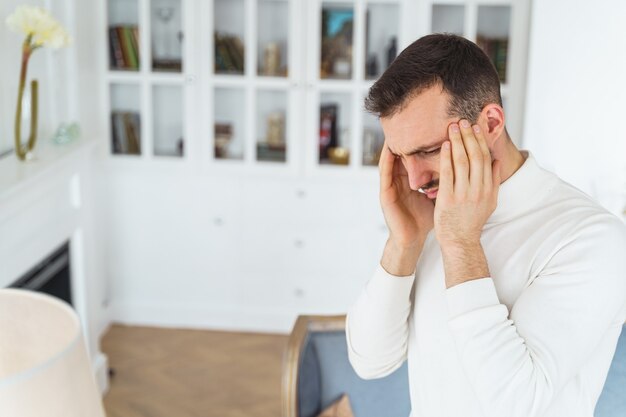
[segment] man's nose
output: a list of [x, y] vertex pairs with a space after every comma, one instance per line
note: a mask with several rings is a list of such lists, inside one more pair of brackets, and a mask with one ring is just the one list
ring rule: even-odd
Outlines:
[[426, 166], [422, 161], [418, 161], [415, 156], [406, 157], [405, 163], [405, 167], [407, 171], [409, 182], [410, 188], [415, 191], [416, 191], [423, 185], [427, 183], [431, 180], [431, 176]]

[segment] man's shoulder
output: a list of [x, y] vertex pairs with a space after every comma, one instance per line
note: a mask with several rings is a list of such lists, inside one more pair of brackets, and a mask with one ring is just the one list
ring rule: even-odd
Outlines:
[[590, 253], [597, 249], [611, 254], [626, 253], [626, 223], [603, 206], [587, 193], [551, 172], [546, 171], [546, 178], [552, 178], [547, 182], [546, 197], [543, 207], [546, 211], [545, 218], [546, 226], [552, 225], [552, 232], [560, 237], [560, 246], [575, 246], [579, 248], [587, 247]]
[[626, 233], [626, 226], [622, 220], [603, 206], [591, 196], [579, 188], [568, 182], [556, 174], [548, 170], [542, 169], [546, 178], [541, 205], [551, 212], [553, 217], [557, 217], [569, 223], [584, 225], [595, 223], [612, 225]]

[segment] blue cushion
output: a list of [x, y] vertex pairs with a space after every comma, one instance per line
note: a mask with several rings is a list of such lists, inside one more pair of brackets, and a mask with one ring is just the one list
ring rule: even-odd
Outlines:
[[[406, 362], [392, 374], [384, 378], [373, 380], [363, 380], [354, 372], [348, 359], [345, 331], [333, 331], [331, 332], [315, 332], [310, 335], [301, 364], [300, 375], [298, 383], [298, 393], [300, 404], [300, 417], [312, 417], [334, 402], [344, 393], [348, 394], [355, 417], [378, 417], [382, 416], [401, 417], [407, 417], [410, 413], [410, 403], [407, 366]], [[304, 394], [315, 396], [315, 390], [310, 386], [319, 380], [319, 394], [317, 399], [318, 407], [313, 413], [311, 403], [312, 398], [305, 398]], [[307, 358], [307, 354], [314, 354], [317, 362], [317, 368], [310, 363], [311, 359]]]
[[298, 396], [298, 416], [303, 417], [311, 417], [319, 414], [320, 408], [320, 371], [314, 344], [311, 343], [310, 334], [305, 340], [302, 356], [299, 363]]
[[596, 406], [594, 417], [622, 417], [626, 416], [626, 332], [623, 326], [614, 357], [603, 390]]

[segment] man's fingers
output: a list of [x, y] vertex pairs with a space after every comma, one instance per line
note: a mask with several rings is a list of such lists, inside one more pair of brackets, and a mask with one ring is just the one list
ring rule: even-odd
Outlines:
[[384, 143], [379, 162], [380, 180], [380, 187], [381, 191], [387, 189], [392, 186], [393, 180], [393, 172], [395, 156], [389, 150], [386, 143]]
[[440, 154], [440, 167], [439, 190], [438, 194], [442, 196], [446, 195], [450, 195], [453, 193], [454, 179], [454, 172], [453, 168], [451, 152], [450, 147], [450, 142], [446, 141], [442, 146]]
[[483, 184], [486, 189], [491, 189], [492, 185], [492, 161], [491, 154], [488, 147], [487, 143], [482, 130], [479, 125], [474, 125], [473, 128], [474, 134], [479, 145], [483, 156]]
[[[501, 174], [502, 162], [499, 160], [494, 160], [493, 163], [493, 168], [490, 170], [493, 172], [493, 176], [491, 180], [493, 189], [494, 190], [496, 194], [496, 199], [498, 193], [501, 182]], [[490, 163], [490, 167], [491, 169], [491, 165]]]
[[458, 123], [452, 123], [449, 127], [448, 132], [450, 137], [452, 157], [454, 169], [454, 177], [453, 182], [455, 191], [460, 192], [463, 188], [463, 190], [467, 189], [469, 181], [469, 163], [461, 135]]
[[481, 149], [474, 135], [474, 132], [470, 124], [467, 120], [464, 119], [460, 121], [460, 128], [463, 140], [463, 142], [469, 163], [469, 174], [468, 181], [471, 188], [475, 189], [482, 188], [483, 184], [484, 169], [483, 166], [483, 157]]

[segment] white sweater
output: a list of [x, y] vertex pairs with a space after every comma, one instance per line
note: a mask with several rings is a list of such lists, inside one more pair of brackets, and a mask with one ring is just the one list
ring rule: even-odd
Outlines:
[[484, 227], [481, 240], [492, 276], [466, 282], [446, 289], [441, 252], [433, 231], [429, 234], [413, 276], [399, 277], [388, 274], [380, 265], [347, 315], [346, 332], [350, 362], [358, 375], [366, 379], [380, 378], [393, 372], [408, 358], [409, 384], [413, 417], [591, 417], [606, 378], [626, 314], [626, 227], [622, 221], [590, 199], [587, 195], [540, 167], [529, 151], [522, 151], [527, 161], [500, 187], [497, 208]]

